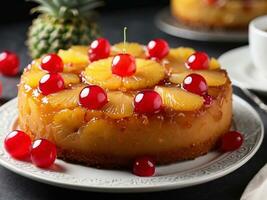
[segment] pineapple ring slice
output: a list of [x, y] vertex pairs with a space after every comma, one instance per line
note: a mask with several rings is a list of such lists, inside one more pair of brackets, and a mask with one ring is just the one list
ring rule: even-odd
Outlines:
[[108, 92], [108, 102], [102, 109], [105, 113], [105, 114], [111, 118], [116, 119], [120, 119], [125, 117], [129, 117], [133, 115], [134, 110], [133, 101], [133, 97], [122, 92], [118, 91], [110, 91], [112, 92]]
[[64, 72], [79, 72], [83, 70], [84, 70], [84, 68], [88, 66], [89, 62], [88, 53], [88, 47], [84, 46], [72, 46], [70, 49], [66, 50], [59, 50], [58, 55], [59, 56], [60, 56], [64, 63]]
[[159, 93], [162, 98], [163, 104], [165, 106], [172, 109], [179, 111], [192, 111], [197, 110], [201, 108], [204, 102], [203, 96], [202, 98], [201, 96], [188, 92], [184, 91], [183, 89], [177, 88], [172, 87], [172, 88], [157, 86], [155, 87], [155, 91]]
[[195, 73], [200, 75], [204, 77], [209, 87], [210, 86], [220, 86], [225, 84], [227, 80], [226, 75], [224, 72], [225, 71], [205, 70], [195, 70], [193, 71], [189, 70], [191, 71], [186, 71], [182, 73], [179, 73], [171, 74], [169, 79], [170, 81], [171, 82], [177, 84], [181, 84], [186, 76], [192, 73]]
[[[167, 68], [168, 72], [175, 73], [180, 73], [185, 71], [188, 70], [185, 65], [185, 63], [189, 57], [190, 56], [194, 53], [195, 53], [195, 50], [191, 48], [181, 47], [177, 48], [170, 49], [170, 51], [166, 58], [164, 60], [165, 67]], [[209, 62], [209, 69], [212, 70], [216, 69], [220, 69], [220, 65], [217, 59], [213, 58], [211, 58]]]
[[184, 64], [190, 55], [192, 55], [195, 51], [194, 49], [190, 48], [182, 47], [178, 47], [180, 48], [174, 48], [170, 49], [169, 53], [163, 61], [163, 63], [168, 71], [169, 72], [180, 73], [186, 71], [187, 69]]
[[[48, 72], [41, 70], [32, 70], [25, 72], [22, 76], [22, 77], [21, 81], [25, 84], [31, 87], [32, 88], [37, 88], [39, 84], [40, 79]], [[61, 74], [63, 79], [64, 79], [64, 83], [65, 87], [69, 87], [72, 84], [76, 84], [80, 83], [80, 79], [78, 75], [70, 73], [59, 73]]]
[[172, 61], [181, 62], [179, 63], [184, 63], [189, 57], [191, 55], [195, 52], [195, 50], [191, 48], [184, 47], [180, 47], [178, 48], [174, 48], [170, 49], [169, 53], [166, 58], [167, 60], [171, 62]]
[[[75, 45], [70, 48], [70, 49], [74, 51], [75, 52], [79, 53], [79, 54], [87, 57], [88, 58], [88, 56], [89, 46], [79, 45]], [[86, 60], [88, 61], [88, 59]]]
[[66, 89], [56, 93], [51, 94], [45, 97], [48, 104], [49, 105], [53, 108], [56, 109], [64, 109], [66, 108], [71, 109], [77, 107], [78, 107], [79, 96], [80, 92], [85, 86], [83, 85], [79, 85], [70, 89]]
[[87, 123], [84, 120], [86, 112], [86, 110], [82, 108], [79, 107], [72, 109], [64, 109], [54, 114], [53, 121], [51, 124], [51, 128], [55, 131], [52, 131], [55, 133], [54, 136], [57, 142], [61, 144], [65, 144], [65, 140], [74, 135], [78, 136], [80, 135], [76, 134], [80, 128], [81, 127]]
[[[132, 116], [132, 115], [134, 111], [133, 101], [133, 97], [124, 93], [120, 91], [111, 91], [107, 93], [108, 99], [108, 103], [100, 110], [104, 113], [109, 117], [115, 119], [119, 119]], [[42, 98], [46, 98], [45, 100], [49, 106], [50, 106], [54, 109], [73, 109], [78, 106], [79, 98], [80, 91], [86, 86], [81, 84], [70, 89], [66, 89], [57, 93], [54, 93]]]
[[126, 42], [125, 44], [122, 42], [113, 45], [111, 51], [111, 55], [114, 56], [117, 54], [122, 53], [126, 53], [130, 54], [135, 57], [140, 58], [145, 58], [146, 56], [145, 48], [144, 46], [137, 43], [130, 43]]
[[165, 74], [165, 68], [157, 62], [150, 60], [136, 58], [136, 72], [133, 76], [127, 77], [122, 77], [112, 74], [111, 67], [112, 59], [111, 57], [106, 59], [101, 60], [91, 63], [84, 71], [83, 75], [87, 82], [91, 84], [96, 84], [104, 88], [112, 90], [133, 90], [142, 89], [154, 86], [164, 78]]
[[218, 60], [212, 57], [209, 62], [209, 69], [214, 70], [222, 68], [221, 67], [221, 66]]

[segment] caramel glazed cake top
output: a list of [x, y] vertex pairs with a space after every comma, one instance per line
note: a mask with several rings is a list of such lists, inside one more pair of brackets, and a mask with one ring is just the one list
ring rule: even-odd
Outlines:
[[[188, 58], [195, 53], [194, 49], [181, 47], [170, 49], [167, 55], [162, 60], [147, 59], [147, 52], [145, 47], [136, 43], [126, 43], [126, 45], [119, 43], [112, 46], [111, 51], [111, 57], [96, 61], [89, 64], [88, 57], [88, 47], [82, 46], [74, 46], [68, 50], [60, 50], [58, 54], [64, 62], [64, 68], [61, 74], [64, 80], [65, 89], [59, 93], [75, 90], [79, 90], [87, 84], [94, 84], [99, 86], [110, 92], [115, 91], [120, 91], [128, 95], [132, 95], [138, 91], [145, 89], [154, 89], [159, 92], [163, 89], [159, 86], [175, 87], [193, 98], [193, 97], [200, 98], [199, 95], [187, 91], [182, 88], [182, 84], [186, 76], [192, 73], [198, 74], [204, 77], [209, 87], [216, 87], [223, 86], [227, 81], [227, 76], [225, 71], [220, 69], [220, 65], [215, 58], [208, 58], [207, 67], [202, 69], [189, 69], [186, 65]], [[27, 91], [32, 93], [36, 98], [40, 99], [43, 103], [48, 104], [56, 109], [64, 108], [64, 105], [58, 105], [59, 103], [53, 101], [57, 94], [43, 95], [38, 88], [39, 81], [47, 72], [44, 70], [40, 69], [40, 58], [32, 62], [25, 70], [22, 76], [21, 83]], [[121, 52], [132, 54], [136, 59], [136, 72], [132, 76], [122, 77], [112, 73], [111, 67], [112, 59], [116, 54], [123, 53]], [[198, 105], [195, 105], [195, 108], [186, 108], [186, 102], [185, 102], [179, 106], [166, 106], [178, 111], [193, 111], [202, 106], [204, 101], [200, 100]], [[79, 103], [66, 101], [62, 102], [67, 107], [75, 107]], [[164, 103], [164, 94], [162, 98]], [[167, 100], [165, 100], [165, 104], [167, 104]]]

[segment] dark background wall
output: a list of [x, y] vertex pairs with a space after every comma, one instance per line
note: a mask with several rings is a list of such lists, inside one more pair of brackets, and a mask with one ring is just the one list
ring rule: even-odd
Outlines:
[[[30, 9], [35, 6], [36, 6], [36, 4], [30, 1], [22, 0], [3, 0], [1, 1], [0, 12], [0, 23], [6, 23], [13, 22], [15, 21], [28, 19], [32, 17], [29, 13], [30, 13]], [[113, 10], [122, 9], [135, 9], [139, 7], [147, 7], [157, 5], [167, 5], [169, 2], [169, 0], [102, 0], [105, 2], [105, 6], [101, 8], [97, 9], [104, 12], [112, 12]]]

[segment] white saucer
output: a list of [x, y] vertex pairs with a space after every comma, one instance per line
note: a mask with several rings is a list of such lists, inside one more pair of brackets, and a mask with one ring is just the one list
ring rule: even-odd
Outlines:
[[225, 53], [219, 57], [219, 60], [223, 68], [226, 69], [234, 85], [241, 85], [246, 88], [250, 89], [263, 93], [267, 93], [267, 75], [263, 75], [263, 73], [257, 68], [256, 68], [252, 62], [248, 46], [244, 46], [244, 47], [237, 48], [229, 51]]
[[57, 186], [82, 190], [108, 192], [142, 192], [166, 190], [191, 186], [207, 182], [229, 174], [243, 165], [256, 153], [262, 142], [264, 134], [263, 124], [258, 114], [247, 102], [234, 95], [233, 102], [233, 128], [243, 133], [244, 137], [244, 144], [236, 151], [225, 153], [221, 153], [217, 151], [212, 151], [205, 155], [193, 160], [175, 163], [170, 165], [160, 166], [156, 168], [156, 174], [152, 177], [145, 178], [134, 176], [130, 171], [110, 170], [103, 170], [70, 163], [57, 159], [54, 166], [50, 169], [46, 170], [38, 168], [28, 162], [19, 161], [11, 158], [5, 150], [3, 143], [6, 133], [10, 132], [18, 115], [17, 108], [17, 99], [11, 100], [0, 108], [0, 115], [2, 120], [0, 120], [0, 164], [10, 170], [16, 173], [34, 180]]
[[202, 29], [198, 29], [187, 26], [180, 23], [171, 15], [170, 10], [169, 8], [166, 8], [162, 10], [156, 15], [155, 22], [158, 28], [162, 31], [166, 33], [177, 37], [201, 41], [230, 42], [246, 42], [248, 39], [248, 35], [247, 31], [242, 31], [220, 30]]

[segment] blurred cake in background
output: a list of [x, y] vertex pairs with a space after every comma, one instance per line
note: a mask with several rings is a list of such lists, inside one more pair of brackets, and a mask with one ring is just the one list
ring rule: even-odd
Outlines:
[[267, 14], [267, 1], [263, 0], [171, 0], [171, 10], [172, 14], [176, 19], [185, 24], [196, 27], [221, 28], [238, 29], [242, 29], [246, 28], [251, 20], [256, 17], [262, 15]]

